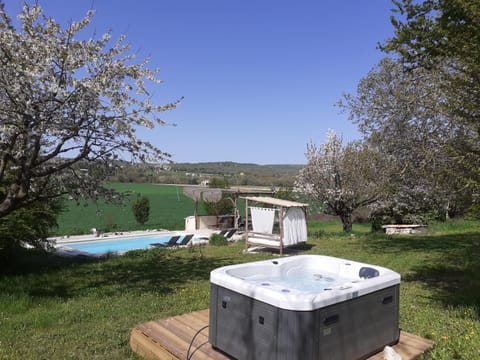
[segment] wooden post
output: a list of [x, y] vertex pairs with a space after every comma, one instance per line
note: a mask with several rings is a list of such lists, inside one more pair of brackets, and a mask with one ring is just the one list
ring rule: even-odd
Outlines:
[[195, 229], [197, 230], [199, 229], [199, 225], [198, 210], [198, 200], [195, 200], [195, 208], [194, 212], [195, 218]]
[[238, 230], [238, 220], [239, 216], [238, 203], [238, 193], [234, 195], [234, 228]]
[[245, 251], [248, 251], [248, 232], [249, 226], [248, 209], [248, 199], [245, 198]]
[[284, 234], [283, 223], [283, 213], [284, 209], [285, 208], [281, 207], [279, 209], [279, 219], [280, 237], [280, 256], [284, 255], [283, 254], [283, 238]]

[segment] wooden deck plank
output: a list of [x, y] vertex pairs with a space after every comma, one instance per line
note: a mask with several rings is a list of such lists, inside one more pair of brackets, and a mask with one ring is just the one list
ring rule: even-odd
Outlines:
[[[191, 360], [227, 360], [232, 358], [214, 349], [208, 341], [208, 329], [199, 330], [208, 325], [209, 319], [209, 311], [207, 309], [149, 322], [137, 326], [132, 330], [130, 340], [130, 345], [133, 351], [142, 357], [149, 360], [171, 360], [186, 359], [191, 341], [192, 345], [189, 354]], [[400, 340], [393, 348], [401, 356], [403, 360], [412, 360], [417, 358], [433, 347], [433, 341], [402, 331], [400, 335]], [[379, 352], [366, 360], [383, 360], [383, 352]], [[198, 335], [194, 338], [198, 331]]]
[[402, 356], [402, 359], [413, 359], [424, 353], [433, 347], [433, 341], [431, 340], [425, 339], [410, 333], [402, 332], [401, 342], [405, 345], [397, 348], [393, 348]]
[[[208, 317], [204, 318], [202, 322], [194, 322], [188, 323], [189, 318], [193, 318], [187, 314], [187, 316], [180, 316], [172, 321], [170, 321], [168, 325], [171, 330], [184, 340], [187, 348], [188, 348], [192, 342], [192, 346], [189, 354], [195, 352], [195, 356], [191, 359], [205, 360], [210, 359], [220, 360], [229, 359], [228, 357], [213, 348], [208, 341], [208, 328], [204, 328], [208, 323]], [[179, 327], [194, 329], [193, 331], [178, 331]], [[204, 329], [195, 337], [196, 333], [203, 328]]]
[[[140, 329], [141, 333], [132, 333], [132, 338], [144, 337], [147, 332], [151, 341], [156, 343], [148, 346], [151, 348], [156, 346], [169, 349], [168, 353], [175, 355], [174, 359], [185, 359], [190, 345], [197, 331], [208, 324], [208, 311], [203, 310], [196, 312], [190, 313], [155, 321], [148, 322], [140, 325], [135, 329]], [[216, 359], [221, 360], [229, 358], [214, 349], [208, 342], [208, 329], [205, 329], [198, 334], [194, 341], [190, 350], [190, 354], [196, 352], [192, 359], [203, 360]], [[171, 359], [168, 355], [165, 357], [164, 351], [161, 351], [156, 359]], [[146, 357], [148, 360], [152, 357]], [[144, 342], [140, 343], [145, 346]]]
[[[399, 342], [392, 348], [401, 356], [403, 360], [412, 360], [417, 358], [433, 347], [433, 341], [425, 339], [413, 334], [401, 331]], [[367, 360], [384, 360], [383, 353], [382, 351], [368, 358]]]
[[167, 350], [178, 358], [185, 358], [188, 347], [185, 347], [185, 342], [172, 333], [161, 323], [155, 321], [149, 323], [145, 329], [141, 329], [143, 334], [148, 334], [149, 339], [153, 339], [155, 343], [153, 347], [159, 346]]
[[209, 321], [208, 314], [207, 312], [206, 316], [202, 314], [197, 314], [197, 312], [193, 312], [195, 313], [190, 313], [177, 316], [176, 318], [177, 320], [182, 322], [187, 326], [191, 327], [195, 329], [199, 329], [203, 327], [204, 326], [208, 325]]
[[205, 355], [202, 346], [208, 344], [208, 332], [206, 335], [201, 333], [194, 339], [196, 331], [191, 329], [190, 327], [186, 327], [184, 323], [174, 318], [164, 322], [163, 325], [165, 329], [171, 332], [177, 337], [186, 345], [184, 350], [179, 354], [182, 359], [187, 358], [187, 353], [190, 346], [190, 342], [194, 341], [192, 344], [192, 349], [198, 349], [197, 354], [195, 358], [200, 360], [201, 359], [206, 360], [210, 359], [210, 355]]
[[150, 337], [148, 333], [145, 333], [138, 328], [135, 328], [131, 334], [130, 341], [130, 345], [133, 351], [137, 353], [140, 356], [148, 360], [156, 360], [160, 359], [167, 360], [178, 360], [178, 357], [169, 352], [166, 347], [164, 347], [160, 344]]

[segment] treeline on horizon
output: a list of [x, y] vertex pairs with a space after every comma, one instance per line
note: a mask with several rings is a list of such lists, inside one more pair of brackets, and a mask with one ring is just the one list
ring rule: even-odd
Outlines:
[[133, 164], [123, 164], [122, 170], [110, 176], [109, 180], [113, 182], [134, 183], [182, 184], [199, 185], [205, 180], [209, 181], [215, 178], [225, 180], [229, 185], [246, 186], [261, 186], [292, 187], [296, 176], [303, 165], [280, 164], [268, 165], [262, 165], [250, 163], [222, 162], [204, 162], [202, 163], [178, 163], [166, 165], [146, 166], [141, 166]]

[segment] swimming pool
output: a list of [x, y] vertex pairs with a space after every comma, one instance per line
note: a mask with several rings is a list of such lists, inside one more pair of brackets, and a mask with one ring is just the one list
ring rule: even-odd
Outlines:
[[[151, 244], [155, 243], [166, 244], [174, 234], [166, 235], [150, 235], [109, 239], [96, 240], [92, 241], [80, 241], [73, 243], [65, 243], [60, 246], [66, 249], [72, 249], [82, 253], [86, 253], [98, 255], [110, 252], [115, 253], [120, 253], [132, 250], [151, 248]], [[181, 236], [179, 240], [180, 242], [184, 236]]]

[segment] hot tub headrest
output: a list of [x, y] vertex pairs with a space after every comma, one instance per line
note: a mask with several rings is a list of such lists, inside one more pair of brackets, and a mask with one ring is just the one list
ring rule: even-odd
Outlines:
[[379, 276], [379, 271], [373, 268], [369, 267], [361, 267], [359, 271], [359, 277], [364, 279], [373, 278]]

